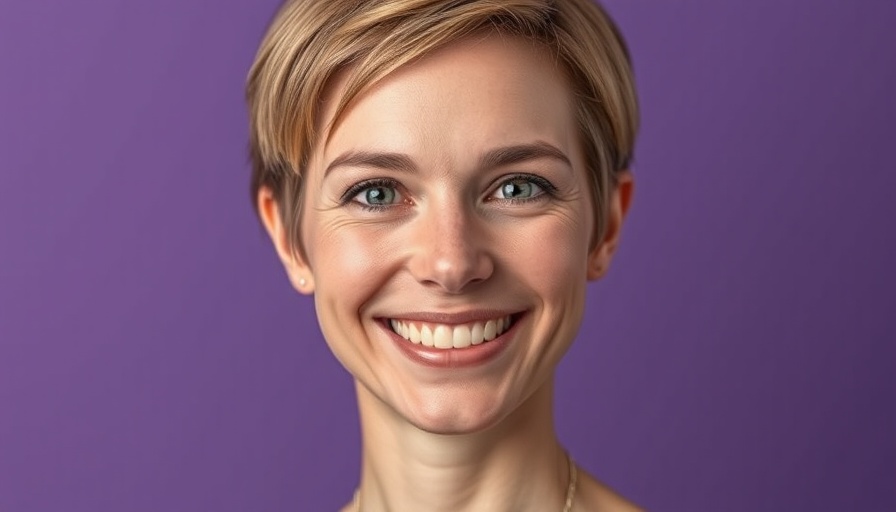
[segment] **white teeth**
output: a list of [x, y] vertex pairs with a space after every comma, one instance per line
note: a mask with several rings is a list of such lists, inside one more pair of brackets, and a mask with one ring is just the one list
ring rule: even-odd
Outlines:
[[413, 343], [443, 349], [455, 348], [460, 349], [495, 339], [511, 326], [511, 316], [506, 316], [501, 318], [480, 322], [450, 326], [437, 324], [433, 326], [426, 324], [420, 324], [393, 319], [389, 319], [389, 324], [393, 331]]
[[411, 323], [409, 329], [409, 339], [414, 343], [421, 343], [421, 336], [419, 330], [415, 324]]
[[472, 338], [471, 331], [468, 327], [464, 326], [456, 326], [453, 330], [453, 348], [464, 348], [470, 346]]
[[453, 344], [452, 333], [449, 327], [442, 325], [438, 325], [435, 329], [433, 334], [434, 342], [434, 346], [437, 348], [452, 348]]
[[496, 337], [497, 333], [497, 326], [495, 320], [490, 320], [485, 324], [484, 331], [484, 338], [486, 341], [490, 341]]
[[421, 330], [421, 340], [423, 345], [430, 347], [434, 347], [434, 341], [432, 332], [429, 326], [424, 325]]
[[483, 324], [478, 322], [473, 325], [471, 332], [471, 344], [476, 345], [481, 344], [484, 340], [484, 333], [483, 335], [484, 328]]

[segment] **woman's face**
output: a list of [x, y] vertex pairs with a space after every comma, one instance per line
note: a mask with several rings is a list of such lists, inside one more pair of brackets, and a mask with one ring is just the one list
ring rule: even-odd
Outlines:
[[[368, 391], [416, 426], [430, 431], [456, 433], [480, 430], [507, 416], [547, 381], [577, 332], [583, 310], [586, 281], [601, 274], [613, 249], [609, 241], [589, 251], [595, 218], [571, 95], [562, 73], [543, 49], [511, 37], [488, 36], [455, 43], [395, 72], [349, 107], [327, 141], [314, 150], [308, 169], [300, 235], [308, 261], [287, 261], [288, 269], [303, 292], [313, 292], [321, 329], [334, 354]], [[342, 84], [338, 80], [324, 109], [324, 120], [329, 122]]]

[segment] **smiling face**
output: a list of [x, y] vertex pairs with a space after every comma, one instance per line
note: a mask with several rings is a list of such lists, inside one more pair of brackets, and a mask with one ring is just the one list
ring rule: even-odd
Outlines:
[[[595, 219], [572, 97], [563, 74], [545, 50], [526, 40], [490, 35], [455, 42], [395, 72], [350, 104], [326, 141], [315, 148], [307, 170], [300, 236], [306, 260], [300, 260], [289, 251], [271, 194], [262, 190], [259, 208], [296, 288], [313, 294], [322, 331], [336, 357], [369, 392], [413, 424], [428, 431], [449, 433], [477, 431], [499, 422], [547, 382], [577, 332], [582, 316], [587, 279], [598, 277], [607, 266], [627, 201], [616, 189], [611, 205], [611, 227], [602, 243], [592, 244]], [[343, 84], [337, 81], [322, 113], [325, 123], [332, 121], [334, 100]]]

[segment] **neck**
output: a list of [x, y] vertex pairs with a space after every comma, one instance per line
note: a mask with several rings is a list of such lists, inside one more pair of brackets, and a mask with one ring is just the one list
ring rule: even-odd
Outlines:
[[494, 426], [476, 433], [444, 435], [427, 432], [414, 426], [374, 396], [363, 385], [357, 385], [364, 448], [360, 489], [361, 511], [389, 510], [454, 511], [488, 510], [493, 511], [546, 511], [562, 509], [569, 476], [566, 457], [556, 438], [552, 418], [552, 384], [548, 383], [537, 391], [510, 415]]

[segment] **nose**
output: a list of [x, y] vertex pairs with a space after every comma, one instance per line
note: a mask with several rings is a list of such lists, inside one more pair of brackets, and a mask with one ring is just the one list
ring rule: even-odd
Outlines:
[[421, 283], [428, 286], [441, 288], [445, 293], [457, 294], [468, 290], [470, 286], [489, 278], [494, 271], [494, 260], [489, 251], [489, 237], [474, 213], [453, 207], [449, 209], [435, 208], [419, 217], [414, 230], [417, 243], [408, 264], [411, 274]]

